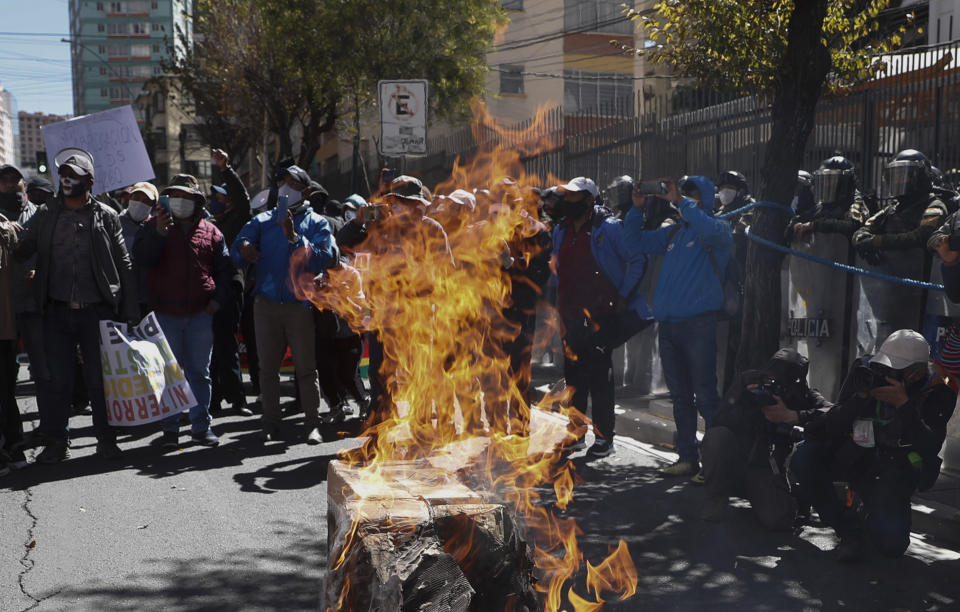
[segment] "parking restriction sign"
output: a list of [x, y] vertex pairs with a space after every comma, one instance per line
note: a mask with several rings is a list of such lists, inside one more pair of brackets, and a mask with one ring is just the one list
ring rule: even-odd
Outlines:
[[422, 155], [427, 153], [426, 140], [428, 100], [427, 95], [428, 88], [426, 80], [407, 80], [401, 81], [383, 80], [378, 82], [381, 123], [380, 153], [385, 156]]

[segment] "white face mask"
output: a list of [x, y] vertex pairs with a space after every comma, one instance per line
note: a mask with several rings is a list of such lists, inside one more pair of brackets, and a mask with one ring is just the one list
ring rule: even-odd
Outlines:
[[152, 208], [151, 205], [140, 201], [130, 199], [128, 206], [128, 216], [133, 220], [139, 223], [147, 219], [150, 214]]
[[292, 207], [302, 200], [302, 192], [298, 191], [285, 182], [278, 190], [278, 197], [286, 195], [289, 207]]
[[68, 197], [80, 196], [83, 192], [82, 181], [79, 179], [63, 176], [65, 177], [60, 177], [60, 184], [62, 193]]
[[727, 206], [735, 200], [737, 195], [737, 191], [733, 189], [727, 188], [719, 190], [718, 196], [720, 201], [723, 206]]
[[185, 198], [170, 198], [169, 203], [171, 214], [178, 219], [186, 219], [192, 217], [195, 211], [195, 207], [196, 205], [193, 199]]
[[347, 209], [344, 213], [344, 218], [346, 222], [350, 222], [357, 218], [357, 212], [351, 209]]

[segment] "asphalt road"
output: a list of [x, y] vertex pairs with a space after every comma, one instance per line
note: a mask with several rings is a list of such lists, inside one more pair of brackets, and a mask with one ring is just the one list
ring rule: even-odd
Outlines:
[[[335, 440], [316, 447], [301, 443], [262, 445], [255, 440], [256, 419], [227, 416], [214, 420], [223, 444], [212, 449], [186, 445], [175, 453], [163, 454], [155, 444], [159, 429], [148, 427], [120, 440], [126, 454], [118, 463], [94, 458], [89, 416], [71, 419], [77, 438], [70, 461], [54, 466], [35, 465], [0, 479], [0, 610], [319, 610], [326, 557], [326, 467], [338, 450], [355, 442]], [[581, 543], [586, 559], [597, 564], [620, 538], [627, 541], [640, 575], [639, 593], [628, 601], [609, 604], [610, 610], [809, 610], [960, 610], [960, 554], [917, 533], [906, 556], [898, 560], [874, 559], [854, 567], [837, 564], [831, 551], [836, 542], [827, 530], [812, 525], [795, 534], [770, 534], [758, 526], [748, 508], [735, 508], [726, 523], [705, 523], [698, 518], [703, 490], [682, 480], [662, 480], [654, 469], [672, 458], [667, 453], [623, 438], [613, 456], [587, 464], [581, 452], [572, 458], [583, 481], [565, 515], [577, 518], [584, 532]], [[300, 415], [289, 416], [291, 438], [302, 432]], [[37, 422], [32, 403], [26, 404], [28, 430]], [[582, 575], [573, 588], [585, 594]]]

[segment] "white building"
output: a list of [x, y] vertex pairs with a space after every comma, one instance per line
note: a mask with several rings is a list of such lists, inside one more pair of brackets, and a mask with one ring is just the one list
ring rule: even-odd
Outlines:
[[19, 147], [16, 104], [14, 96], [0, 85], [0, 164], [8, 164], [19, 165]]

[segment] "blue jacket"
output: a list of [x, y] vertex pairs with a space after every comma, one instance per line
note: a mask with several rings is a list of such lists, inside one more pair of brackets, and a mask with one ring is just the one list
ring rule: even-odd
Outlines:
[[308, 205], [294, 216], [294, 227], [298, 240], [292, 244], [288, 241], [276, 217], [277, 208], [258, 214], [245, 224], [231, 247], [230, 254], [237, 266], [246, 267], [250, 265], [241, 255], [240, 247], [245, 241], [250, 243], [261, 253], [256, 265], [256, 282], [253, 293], [276, 303], [290, 303], [299, 301], [294, 294], [290, 280], [290, 258], [296, 250], [305, 248], [311, 251], [304, 270], [317, 275], [335, 262], [336, 245], [329, 224], [321, 215], [314, 213]]
[[[659, 321], [683, 321], [699, 315], [721, 310], [724, 303], [723, 282], [711, 263], [704, 246], [710, 247], [721, 273], [725, 272], [732, 248], [733, 238], [729, 223], [713, 217], [712, 210], [701, 209], [695, 200], [686, 197], [678, 205], [682, 217], [679, 231], [676, 226], [644, 231], [644, 212], [631, 208], [624, 222], [624, 240], [629, 251], [648, 254], [665, 254], [654, 296], [653, 315]], [[704, 199], [712, 206], [715, 189], [713, 183], [704, 176], [689, 177], [697, 186]]]
[[[639, 284], [645, 273], [647, 261], [645, 254], [634, 249], [629, 252], [625, 247], [623, 225], [621, 221], [613, 217], [604, 207], [596, 206], [594, 212], [595, 217], [588, 222], [595, 224], [591, 231], [591, 251], [597, 264], [607, 277], [615, 286], [619, 295], [625, 298], [629, 298], [628, 307], [639, 315], [643, 319], [653, 319], [648, 303], [639, 288]], [[553, 229], [553, 255], [555, 266], [554, 271], [559, 275], [559, 255], [565, 232], [565, 224], [560, 224]], [[606, 216], [599, 224], [597, 215]]]

